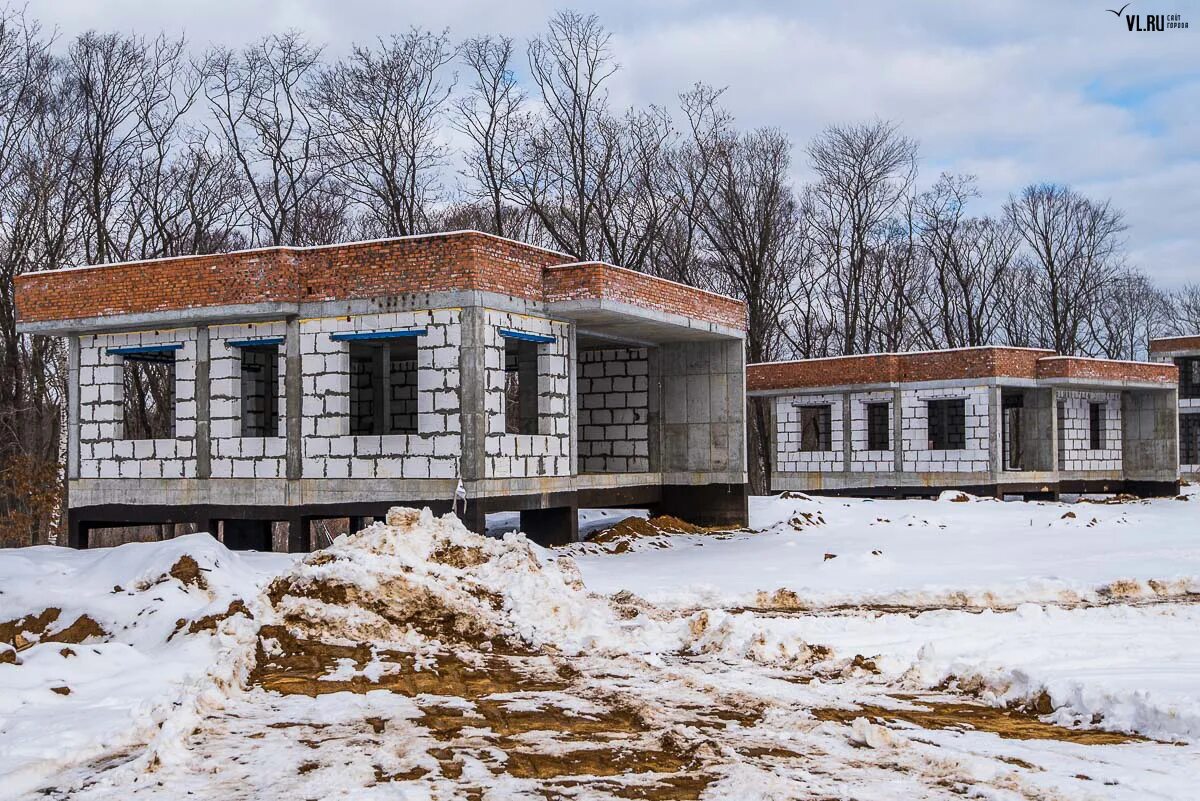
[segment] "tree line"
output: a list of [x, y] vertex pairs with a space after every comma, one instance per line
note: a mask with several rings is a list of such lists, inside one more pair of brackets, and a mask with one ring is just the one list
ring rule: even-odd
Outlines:
[[[1127, 358], [1142, 356], [1150, 335], [1200, 330], [1200, 285], [1167, 294], [1126, 258], [1124, 215], [1109, 203], [1050, 182], [1015, 189], [999, 214], [979, 214], [973, 176], [945, 173], [921, 184], [918, 144], [887, 120], [833, 125], [799, 148], [778, 127], [742, 128], [723, 105], [723, 90], [700, 84], [682, 90], [673, 106], [618, 107], [607, 92], [618, 65], [609, 34], [596, 16], [560, 11], [527, 43], [492, 35], [457, 41], [447, 32], [413, 29], [356, 46], [334, 59], [298, 31], [269, 36], [244, 47], [194, 49], [182, 38], [89, 32], [63, 42], [21, 11], [0, 15], [0, 542], [39, 542], [62, 524], [65, 351], [54, 338], [17, 336], [13, 295], [14, 276], [34, 270], [274, 245], [304, 245], [472, 228], [557, 249], [581, 260], [602, 260], [740, 298], [748, 307], [747, 361], [987, 344], [1043, 346], [1065, 353]], [[766, 474], [764, 410], [751, 407], [751, 481], [762, 492]], [[793, 176], [805, 167], [813, 178], [800, 186]]]

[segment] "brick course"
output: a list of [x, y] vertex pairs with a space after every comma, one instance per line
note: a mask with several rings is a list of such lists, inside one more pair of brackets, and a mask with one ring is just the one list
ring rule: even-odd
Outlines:
[[898, 354], [875, 354], [748, 365], [748, 389], [752, 391], [872, 384], [1001, 377], [1037, 379], [1052, 378], [1093, 378], [1107, 381], [1132, 380], [1169, 384], [1177, 381], [1177, 369], [1170, 365], [1058, 356], [1049, 350], [999, 347], [983, 347]]
[[308, 248], [279, 247], [226, 254], [179, 257], [27, 274], [17, 277], [16, 302], [20, 322], [39, 322], [259, 303], [294, 303], [371, 298], [440, 291], [479, 290], [537, 301], [609, 299], [744, 330], [744, 305], [739, 301], [618, 267], [598, 263], [574, 264], [567, 255], [477, 232], [451, 233]]

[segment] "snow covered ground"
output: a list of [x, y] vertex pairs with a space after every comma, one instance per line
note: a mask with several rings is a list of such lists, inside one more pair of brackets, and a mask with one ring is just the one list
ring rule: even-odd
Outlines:
[[1158, 499], [1127, 503], [1030, 503], [972, 499], [967, 502], [764, 497], [751, 498], [751, 524], [757, 533], [723, 538], [700, 536], [671, 537], [670, 548], [643, 549], [616, 555], [581, 555], [577, 560], [590, 589], [605, 594], [627, 589], [658, 605], [685, 608], [780, 605], [813, 609], [862, 604], [908, 606], [963, 606], [994, 607], [1025, 602], [1051, 603], [1158, 598], [1200, 592], [1200, 496], [1191, 494], [1189, 501]]
[[[0, 552], [0, 643], [0, 704], [0, 798], [277, 798], [529, 798], [1192, 799], [1200, 754], [1200, 494], [1187, 499], [1101, 504], [754, 498], [751, 532], [642, 536], [547, 551], [510, 532], [515, 520], [489, 520], [492, 538], [475, 537], [452, 520], [406, 511], [306, 558], [229, 552], [206, 535], [85, 552], [46, 547]], [[598, 510], [581, 528], [609, 526], [621, 514]]]

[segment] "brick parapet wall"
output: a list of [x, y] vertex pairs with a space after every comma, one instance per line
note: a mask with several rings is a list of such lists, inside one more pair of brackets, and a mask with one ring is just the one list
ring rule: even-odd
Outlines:
[[1186, 351], [1200, 351], [1200, 335], [1188, 335], [1151, 339], [1149, 346], [1150, 354]]
[[21, 323], [30, 323], [254, 304], [338, 301], [423, 293], [476, 290], [541, 302], [561, 300], [608, 299], [744, 330], [744, 305], [739, 301], [607, 264], [570, 264], [569, 256], [478, 232], [461, 232], [311, 248], [273, 248], [218, 255], [191, 256], [26, 274], [17, 278], [16, 303]]
[[746, 328], [744, 304], [734, 299], [674, 282], [603, 263], [590, 262], [552, 267], [545, 271], [544, 295], [547, 302], [589, 299], [606, 299], [703, 320], [741, 330]]
[[1131, 381], [1152, 382], [1172, 385], [1178, 383], [1178, 370], [1174, 365], [1071, 357], [1053, 357], [1039, 360], [1037, 364], [1037, 378], [1065, 378], [1092, 379], [1104, 381]]
[[1178, 381], [1177, 369], [1170, 365], [1151, 363], [1055, 356], [1052, 351], [1020, 348], [986, 347], [897, 354], [875, 354], [756, 364], [748, 365], [748, 386], [750, 391], [763, 391], [895, 383], [906, 383], [1006, 377], [1031, 379], [1064, 378], [1092, 379], [1102, 381], [1136, 381], [1172, 384]]

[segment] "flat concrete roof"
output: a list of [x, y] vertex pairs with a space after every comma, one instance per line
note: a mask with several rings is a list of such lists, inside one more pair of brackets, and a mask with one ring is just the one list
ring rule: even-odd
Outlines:
[[431, 302], [468, 299], [514, 300], [529, 304], [529, 311], [571, 320], [635, 342], [745, 335], [745, 305], [738, 300], [661, 278], [600, 262], [576, 262], [564, 254], [477, 231], [453, 232], [314, 247], [278, 247], [69, 268], [21, 275], [16, 280], [17, 329], [24, 333], [61, 334], [301, 316], [313, 308], [365, 300], [403, 297], [411, 308], [419, 307], [423, 296]]

